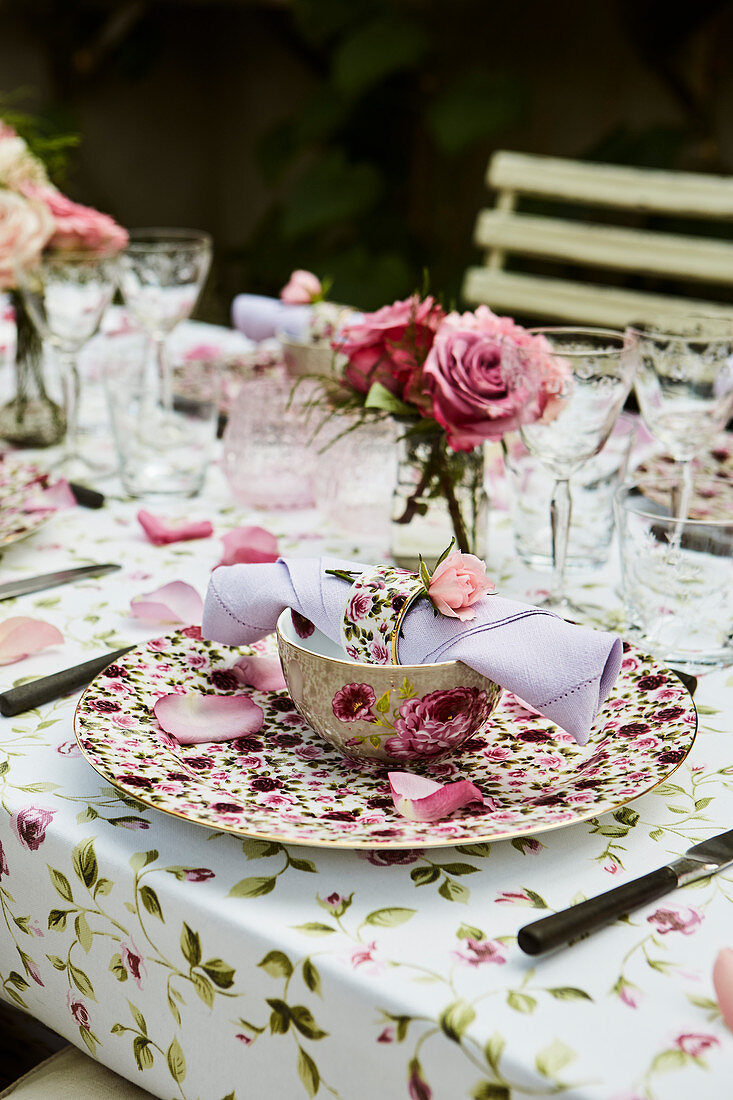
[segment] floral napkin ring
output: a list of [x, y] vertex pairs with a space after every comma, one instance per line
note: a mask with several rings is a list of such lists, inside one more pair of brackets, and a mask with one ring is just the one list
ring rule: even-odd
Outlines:
[[362, 663], [387, 665], [400, 663], [397, 656], [397, 641], [404, 617], [414, 600], [425, 595], [425, 588], [419, 575], [387, 565], [381, 565], [370, 568], [357, 577], [349, 592], [341, 626], [341, 642], [349, 657]]

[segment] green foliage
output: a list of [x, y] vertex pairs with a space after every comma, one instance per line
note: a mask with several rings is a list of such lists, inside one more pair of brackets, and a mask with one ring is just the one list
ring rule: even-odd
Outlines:
[[10, 94], [0, 94], [0, 119], [13, 128], [27, 143], [31, 151], [45, 164], [50, 180], [59, 186], [65, 181], [71, 152], [79, 145], [80, 139], [69, 119], [48, 114], [38, 115], [19, 108], [18, 104], [28, 99], [28, 90], [22, 89]]

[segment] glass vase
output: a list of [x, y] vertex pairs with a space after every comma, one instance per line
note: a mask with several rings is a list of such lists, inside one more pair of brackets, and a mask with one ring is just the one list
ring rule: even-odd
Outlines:
[[443, 433], [417, 434], [409, 432], [400, 439], [397, 480], [393, 495], [391, 535], [391, 556], [400, 567], [414, 571], [419, 568], [419, 555], [431, 567], [454, 538], [455, 548], [485, 559], [487, 550], [488, 518], [488, 498], [484, 483], [484, 457], [483, 446], [468, 452], [454, 452], [448, 447]]
[[15, 394], [9, 402], [0, 408], [0, 438], [18, 447], [45, 447], [60, 443], [66, 432], [66, 417], [62, 408], [47, 395], [43, 372], [43, 345], [37, 330], [27, 312], [21, 294], [12, 291], [17, 333], [15, 368]]

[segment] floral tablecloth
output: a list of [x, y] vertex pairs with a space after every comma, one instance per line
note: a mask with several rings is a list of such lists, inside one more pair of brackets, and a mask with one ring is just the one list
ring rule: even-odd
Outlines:
[[[686, 888], [554, 956], [531, 961], [515, 946], [516, 931], [530, 920], [650, 870], [677, 856], [692, 843], [733, 825], [733, 669], [703, 677], [696, 695], [701, 726], [691, 755], [670, 780], [653, 792], [601, 819], [534, 837], [421, 851], [335, 852], [218, 834], [121, 798], [80, 756], [73, 736], [74, 697], [65, 698], [14, 719], [0, 719], [0, 979], [4, 996], [157, 1097], [207, 1100], [317, 1097], [503, 1100], [561, 1095], [574, 1100], [724, 1100], [733, 1090], [733, 1037], [720, 1022], [710, 976], [717, 950], [733, 943], [733, 872]], [[133, 502], [111, 498], [102, 512], [75, 510], [58, 515], [40, 533], [4, 552], [0, 566], [2, 580], [96, 560], [122, 562], [120, 573], [6, 602], [1, 613], [43, 616], [63, 630], [65, 645], [1, 670], [4, 686], [155, 635], [155, 629], [129, 617], [129, 599], [174, 579], [185, 579], [202, 591], [222, 549], [218, 537], [241, 522], [262, 522], [277, 533], [285, 554], [332, 552], [378, 561], [386, 547], [326, 528], [315, 512], [256, 516], [233, 506], [217, 469], [202, 499], [166, 508], [171, 517], [212, 518], [215, 538], [155, 548], [144, 540]], [[493, 514], [488, 569], [502, 591], [521, 596], [537, 578], [520, 572], [510, 546], [507, 515]], [[605, 602], [611, 620], [620, 613], [614, 568], [587, 578], [577, 594]]]

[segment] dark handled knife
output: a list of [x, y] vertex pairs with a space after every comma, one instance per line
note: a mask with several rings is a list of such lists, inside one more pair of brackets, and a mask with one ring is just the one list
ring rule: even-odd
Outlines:
[[72, 582], [81, 578], [93, 576], [99, 576], [119, 570], [121, 565], [113, 563], [104, 563], [74, 568], [0, 584], [0, 601]]
[[665, 895], [678, 887], [719, 872], [733, 864], [733, 829], [708, 839], [689, 848], [683, 857], [642, 877], [523, 927], [517, 937], [519, 946], [527, 955], [538, 955], [587, 935], [636, 909]]
[[101, 672], [111, 664], [135, 647], [128, 646], [106, 654], [48, 676], [37, 679], [0, 693], [0, 714], [6, 717], [10, 717], [34, 708], [87, 685]]

